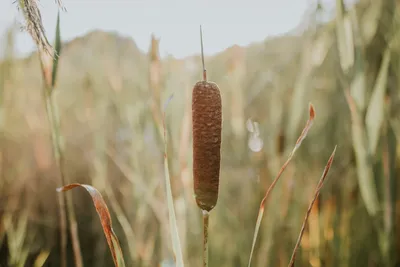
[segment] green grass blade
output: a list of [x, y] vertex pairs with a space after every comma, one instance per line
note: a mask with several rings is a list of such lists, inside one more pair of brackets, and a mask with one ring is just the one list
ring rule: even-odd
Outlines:
[[336, 34], [338, 41], [339, 54], [340, 64], [344, 72], [347, 73], [349, 69], [353, 66], [354, 62], [354, 46], [353, 39], [352, 24], [350, 19], [348, 15], [345, 15], [345, 10], [343, 0], [336, 0]]
[[381, 65], [371, 98], [367, 111], [366, 116], [366, 126], [368, 137], [370, 153], [373, 155], [375, 154], [379, 140], [383, 122], [385, 114], [384, 113], [385, 98], [385, 94], [387, 86], [387, 82], [389, 67], [390, 63], [391, 53], [389, 48], [387, 48], [384, 53], [383, 59]]
[[53, 59], [52, 78], [52, 87], [54, 88], [56, 81], [57, 72], [58, 68], [59, 57], [61, 53], [61, 42], [60, 23], [60, 13], [58, 10], [56, 29], [55, 43], [54, 50], [55, 48], [55, 53]]
[[163, 119], [163, 124], [164, 148], [165, 149], [164, 156], [164, 168], [166, 187], [167, 198], [169, 217], [170, 232], [171, 234], [173, 249], [175, 257], [177, 267], [182, 267], [184, 266], [181, 246], [179, 236], [173, 201], [171, 185], [169, 172], [167, 146], [168, 141], [167, 140], [167, 135], [165, 117], [165, 111], [167, 106], [173, 97], [171, 95], [164, 106]]
[[351, 96], [350, 91], [345, 89], [344, 92], [350, 111], [351, 119], [352, 136], [353, 146], [355, 154], [356, 159], [357, 175], [361, 196], [364, 202], [366, 208], [369, 214], [374, 217], [377, 213], [380, 205], [378, 199], [374, 177], [373, 169], [370, 163], [370, 154], [368, 148], [368, 140], [367, 133], [366, 129], [356, 105], [355, 99]]

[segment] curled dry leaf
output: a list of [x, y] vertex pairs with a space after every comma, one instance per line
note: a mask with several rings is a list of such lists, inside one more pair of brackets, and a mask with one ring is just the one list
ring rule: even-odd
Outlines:
[[118, 257], [118, 253], [123, 262], [122, 252], [121, 248], [119, 244], [119, 241], [112, 228], [112, 222], [110, 214], [107, 206], [102, 196], [99, 191], [95, 188], [89, 185], [76, 183], [73, 183], [56, 189], [59, 192], [64, 192], [72, 189], [76, 187], [84, 187], [91, 196], [98, 215], [100, 219], [104, 233], [112, 255], [115, 266], [119, 267]]

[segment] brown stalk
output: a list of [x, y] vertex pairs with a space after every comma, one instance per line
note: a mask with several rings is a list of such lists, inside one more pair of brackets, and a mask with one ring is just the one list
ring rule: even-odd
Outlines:
[[208, 254], [209, 256], [208, 249], [208, 237], [209, 219], [209, 212], [203, 210], [202, 212], [203, 220], [203, 267], [207, 267], [208, 265]]
[[336, 149], [336, 145], [325, 167], [322, 175], [318, 183], [312, 200], [309, 205], [308, 209], [302, 224], [301, 230], [292, 254], [291, 259], [288, 266], [293, 267], [294, 265], [295, 260], [297, 251], [300, 245], [305, 229], [305, 227], [307, 223], [313, 206], [315, 202], [318, 197], [326, 179], [328, 173], [330, 169], [335, 155]]
[[258, 234], [261, 223], [265, 209], [265, 204], [269, 196], [282, 174], [292, 159], [295, 153], [300, 146], [302, 142], [306, 137], [312, 125], [315, 118], [315, 110], [312, 104], [310, 102], [309, 107], [309, 118], [302, 132], [297, 140], [295, 145], [293, 149], [289, 155], [288, 158], [281, 168], [277, 175], [267, 190], [265, 195], [260, 204], [254, 235], [248, 265], [250, 267]]
[[272, 183], [269, 187], [262, 201], [260, 206], [264, 209], [264, 207], [265, 203], [269, 196], [269, 195], [275, 186], [284, 171], [292, 159], [295, 152], [300, 146], [302, 142], [305, 138], [307, 134], [313, 123], [313, 121], [315, 117], [315, 112], [314, 108], [312, 104], [310, 104], [309, 109], [309, 119], [306, 124], [306, 125], [303, 130], [296, 143], [294, 148], [290, 154], [287, 160], [283, 165], [275, 178]]

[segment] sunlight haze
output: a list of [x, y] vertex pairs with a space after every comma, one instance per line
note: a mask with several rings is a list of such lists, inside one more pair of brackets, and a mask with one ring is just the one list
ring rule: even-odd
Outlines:
[[[161, 38], [160, 47], [161, 56], [172, 55], [179, 58], [194, 54], [199, 52], [199, 25], [202, 24], [204, 33], [205, 54], [213, 54], [235, 44], [242, 45], [247, 45], [253, 42], [261, 41], [270, 36], [283, 34], [295, 28], [300, 22], [310, 1], [305, 0], [259, 1], [248, 2], [244, 1], [177, 1], [143, 1], [99, 0], [95, 1], [83, 0], [63, 0], [68, 12], [61, 12], [61, 32], [63, 41], [67, 41], [97, 29], [116, 32], [124, 36], [131, 37], [142, 51], [147, 51], [150, 43], [150, 37], [153, 32], [157, 38]], [[57, 7], [54, 0], [43, 0], [38, 3], [41, 7], [43, 21], [49, 41], [53, 44], [57, 12]], [[15, 21], [21, 25], [23, 20], [12, 0], [0, 1], [0, 34], [4, 34], [6, 29]], [[19, 55], [25, 55], [36, 49], [29, 35], [25, 33], [19, 33], [17, 37], [17, 51]]]

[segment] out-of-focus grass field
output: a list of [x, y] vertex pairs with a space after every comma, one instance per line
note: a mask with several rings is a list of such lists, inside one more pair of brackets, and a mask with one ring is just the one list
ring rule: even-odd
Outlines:
[[[400, 151], [400, 1], [388, 0], [363, 0], [342, 14], [338, 12], [333, 20], [324, 24], [313, 24], [301, 35], [287, 35], [273, 38], [245, 47], [234, 46], [220, 53], [205, 59], [209, 78], [221, 87], [223, 106], [223, 133], [219, 199], [210, 219], [210, 266], [228, 267], [247, 266], [260, 201], [291, 150], [307, 118], [308, 103], [312, 102], [316, 110], [315, 123], [268, 201], [256, 246], [252, 266], [287, 266], [311, 197], [330, 153], [337, 143], [336, 155], [327, 181], [311, 212], [295, 266], [334, 267], [392, 267], [400, 265], [400, 196], [399, 191]], [[158, 52], [159, 40], [153, 38], [148, 52], [144, 53], [138, 49], [133, 40], [106, 32], [95, 31], [63, 44], [54, 96], [60, 120], [60, 134], [67, 181], [91, 184], [103, 194], [112, 215], [114, 229], [121, 242], [127, 266], [164, 266], [173, 259], [168, 219], [163, 162], [164, 144], [157, 127], [164, 103], [170, 95], [175, 94], [166, 111], [166, 125], [169, 137], [169, 163], [174, 201], [185, 266], [200, 266], [202, 254], [202, 219], [193, 197], [191, 111], [191, 90], [196, 81], [202, 78], [201, 60], [198, 54], [179, 61], [173, 57], [160, 60]], [[60, 186], [59, 172], [53, 156], [52, 143], [42, 90], [43, 82], [38, 53], [19, 60], [14, 53], [14, 27], [1, 39], [5, 56], [0, 64], [0, 266], [60, 266], [60, 222], [56, 188]], [[83, 189], [67, 192], [73, 199], [84, 266], [114, 266], [97, 214], [90, 197]], [[68, 239], [68, 266], [73, 266], [73, 251]]]

